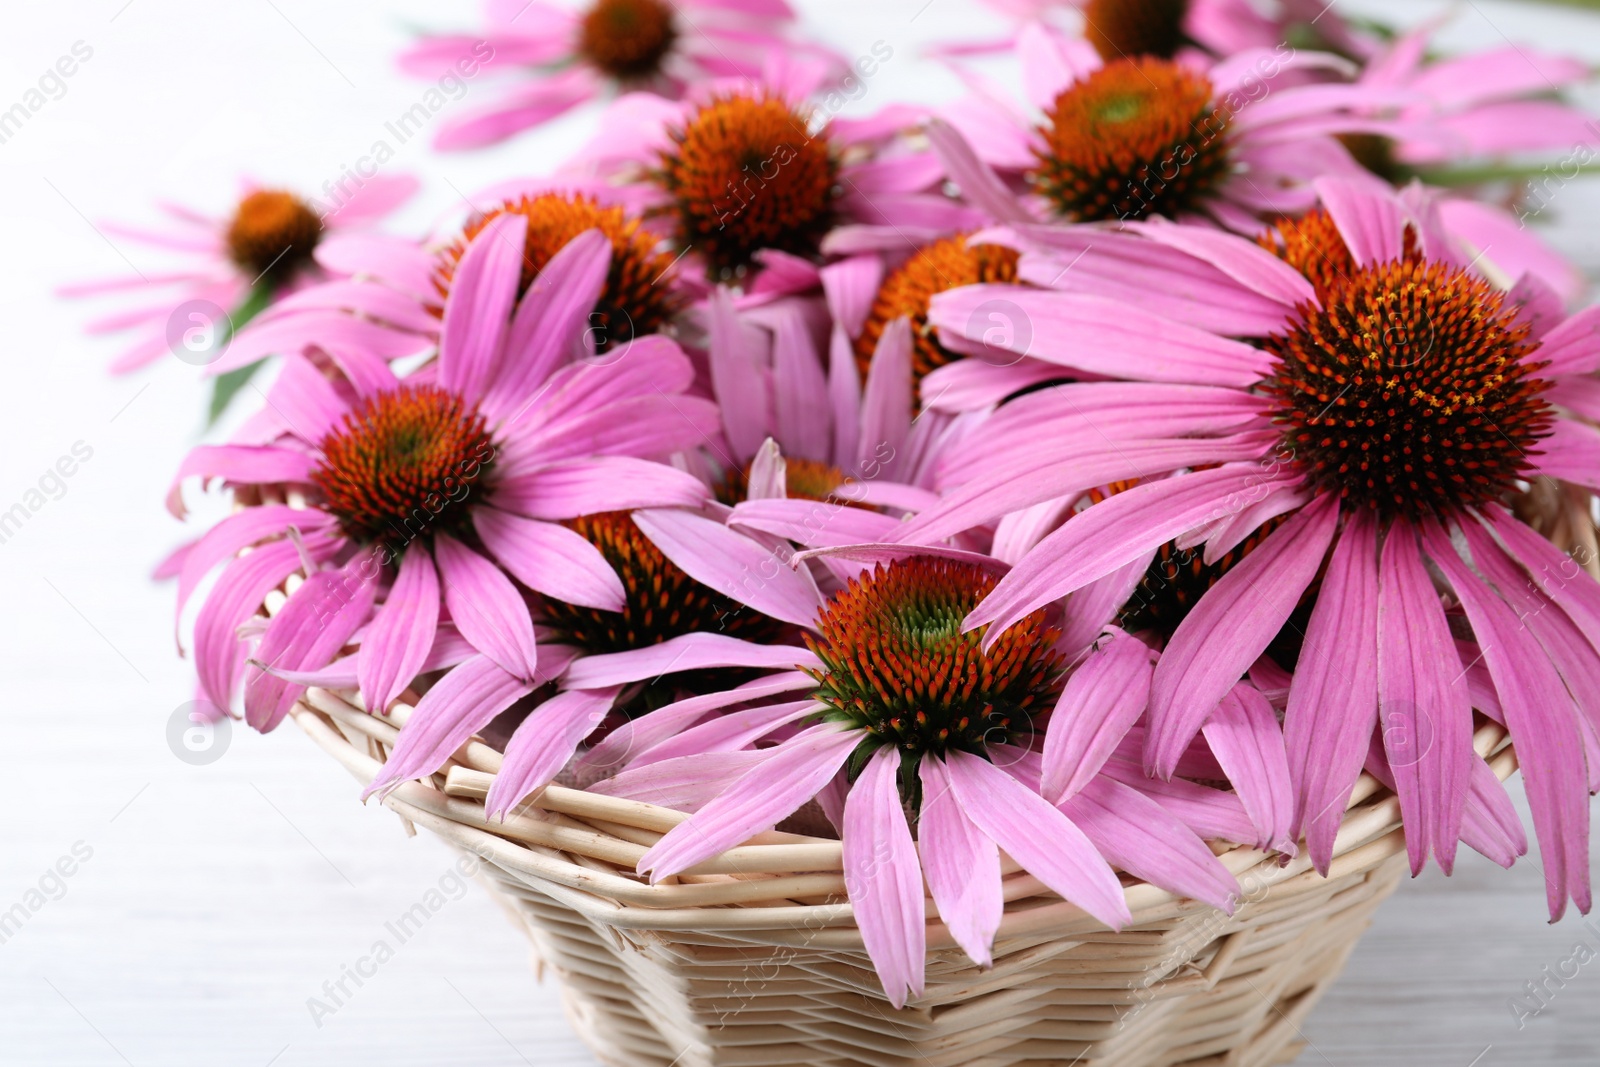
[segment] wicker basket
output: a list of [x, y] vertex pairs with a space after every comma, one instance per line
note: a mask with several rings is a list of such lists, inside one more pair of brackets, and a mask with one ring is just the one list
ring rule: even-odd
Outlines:
[[[1133, 923], [1112, 933], [1014, 867], [1006, 867], [1006, 910], [989, 971], [971, 965], [940, 923], [929, 924], [926, 995], [898, 1012], [883, 998], [845, 899], [838, 841], [770, 832], [657, 886], [646, 885], [632, 870], [645, 850], [686, 815], [663, 808], [553, 785], [504, 823], [486, 821], [482, 800], [502, 758], [493, 748], [473, 740], [430, 782], [405, 782], [384, 801], [404, 819], [482, 857], [485, 880], [530, 935], [538, 956], [558, 974], [570, 1022], [603, 1061], [622, 1067], [869, 1064], [878, 1067], [996, 1067], [1023, 1064], [1101, 1064], [1119, 1067], [1266, 1067], [1295, 1059], [1303, 1020], [1340, 971], [1372, 913], [1403, 876], [1406, 860], [1396, 797], [1363, 775], [1339, 831], [1330, 877], [1316, 875], [1303, 855], [1285, 865], [1254, 849], [1232, 848], [1219, 854], [1245, 891], [1234, 917], [1125, 878]], [[387, 719], [367, 715], [351, 695], [313, 689], [293, 711], [299, 725], [364, 784], [374, 778], [410, 708], [400, 705]], [[1502, 780], [1517, 767], [1502, 729], [1487, 724], [1473, 740]]]

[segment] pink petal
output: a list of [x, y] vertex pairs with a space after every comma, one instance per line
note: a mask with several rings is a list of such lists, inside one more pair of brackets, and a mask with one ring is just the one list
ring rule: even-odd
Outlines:
[[750, 335], [760, 333], [752, 326], [740, 321], [735, 312], [731, 296], [725, 288], [719, 287], [709, 299], [709, 346], [711, 381], [718, 400], [728, 440], [738, 461], [744, 462], [753, 456], [767, 435], [770, 419], [767, 387], [753, 358], [763, 341]]
[[267, 403], [289, 426], [300, 439], [312, 443], [320, 443], [330, 432], [339, 428], [350, 409], [349, 405], [338, 393], [329, 379], [301, 355], [292, 353], [283, 358], [278, 375], [267, 395]]
[[1204, 736], [1257, 828], [1256, 844], [1291, 856], [1297, 851], [1292, 831], [1294, 815], [1294, 798], [1283, 734], [1275, 714], [1265, 697], [1247, 683], [1239, 683], [1224, 696], [1203, 727]]
[[1178, 760], [1204, 722], [1285, 625], [1322, 564], [1339, 519], [1337, 497], [1323, 495], [1271, 533], [1201, 597], [1177, 627], [1155, 670], [1150, 693], [1150, 729], [1145, 753], [1147, 770], [1160, 777], [1171, 778]]
[[790, 701], [727, 712], [685, 730], [633, 758], [629, 769], [642, 767], [665, 760], [711, 752], [743, 750], [752, 746], [775, 731], [823, 710], [823, 706], [809, 697], [798, 701]]
[[261, 546], [230, 564], [218, 577], [196, 617], [194, 632], [194, 650], [197, 674], [202, 688], [211, 702], [224, 710], [232, 706], [234, 687], [247, 653], [237, 634], [239, 626], [258, 612], [266, 595], [300, 566], [300, 556], [295, 546], [286, 540]]
[[675, 637], [651, 646], [622, 652], [584, 656], [570, 667], [564, 679], [566, 686], [590, 688], [651, 679], [664, 675], [689, 670], [734, 667], [787, 670], [817, 665], [816, 656], [800, 645], [758, 644], [720, 633], [696, 632]]
[[285, 536], [291, 528], [306, 533], [327, 529], [333, 522], [332, 516], [319, 510], [281, 505], [265, 505], [241, 509], [217, 523], [187, 549], [181, 560], [177, 599], [178, 610], [180, 614], [198, 585], [218, 564], [232, 560], [244, 548], [265, 540]]
[[1284, 730], [1297, 801], [1296, 829], [1305, 831], [1312, 862], [1325, 874], [1331, 860], [1333, 844], [1377, 718], [1377, 670], [1378, 568], [1375, 523], [1367, 513], [1358, 513], [1347, 518], [1318, 591], [1289, 694]]
[[[376, 574], [367, 575], [370, 558], [358, 556], [341, 569], [314, 572], [290, 595], [281, 610], [270, 620], [253, 657], [258, 663], [296, 670], [326, 666], [370, 618], [376, 593]], [[250, 725], [263, 733], [276, 728], [300, 694], [303, 688], [254, 667], [246, 671], [245, 702], [246, 718]]]
[[1057, 703], [1045, 737], [1040, 791], [1045, 798], [1058, 805], [1084, 788], [1096, 776], [1134, 722], [1143, 714], [1148, 701], [1152, 669], [1150, 649], [1136, 639], [1117, 632], [1072, 673]]
[[943, 760], [926, 755], [918, 764], [923, 791], [918, 827], [918, 842], [928, 887], [939, 914], [958, 944], [979, 967], [992, 967], [992, 945], [1004, 913], [998, 846], [976, 828], [954, 797]]
[[531, 685], [508, 674], [485, 656], [477, 656], [450, 670], [422, 697], [399, 733], [386, 764], [370, 785], [363, 791], [362, 798], [386, 792], [401, 782], [433, 774], [471, 737], [512, 704], [533, 690]]
[[494, 218], [472, 242], [458, 263], [445, 306], [439, 346], [439, 385], [474, 402], [482, 398], [499, 367], [521, 273], [528, 219], [508, 212]]
[[1379, 192], [1366, 183], [1330, 178], [1317, 181], [1316, 187], [1320, 200], [1337, 227], [1357, 265], [1363, 267], [1399, 259], [1403, 251], [1403, 237], [1406, 220], [1400, 203], [1388, 191]]
[[775, 427], [779, 438], [790, 452], [803, 456], [827, 456], [832, 438], [832, 413], [822, 361], [813, 339], [808, 321], [800, 307], [792, 302], [783, 302], [767, 314], [773, 330], [772, 362]]
[[897, 779], [900, 761], [898, 752], [893, 746], [881, 748], [871, 758], [846, 797], [842, 838], [846, 890], [864, 943], [891, 1005], [904, 1008], [907, 998], [922, 996], [926, 955], [926, 921], [921, 866], [901, 802]]
[[1239, 797], [1234, 793], [1203, 786], [1178, 778], [1168, 782], [1146, 777], [1136, 761], [1114, 758], [1105, 765], [1103, 776], [1132, 787], [1154, 800], [1202, 838], [1241, 843], [1254, 840], [1256, 831]]
[[1558, 417], [1553, 422], [1548, 435], [1540, 441], [1538, 450], [1529, 455], [1534, 472], [1592, 488], [1600, 488], [1600, 429], [1571, 419]]
[[1449, 625], [1439, 596], [1421, 558], [1412, 528], [1394, 527], [1382, 549], [1378, 610], [1378, 692], [1381, 733], [1388, 764], [1392, 768], [1407, 830], [1406, 841], [1413, 875], [1421, 870], [1431, 849], [1446, 874], [1452, 870], [1470, 778], [1472, 758], [1472, 709], [1464, 673], [1458, 669]]
[[326, 235], [318, 244], [315, 253], [316, 261], [332, 274], [377, 278], [417, 298], [437, 299], [433, 284], [434, 259], [413, 240], [390, 235], [371, 233], [335, 233]]
[[591, 542], [565, 526], [516, 516], [492, 507], [479, 507], [473, 513], [474, 527], [490, 555], [507, 571], [531, 589], [565, 603], [615, 612], [623, 611], [627, 593], [613, 568]]
[[792, 568], [789, 563], [755, 541], [716, 522], [686, 512], [663, 510], [640, 510], [633, 514], [634, 523], [672, 562], [701, 584], [771, 617], [803, 627], [812, 626], [823, 600], [808, 570]]
[[960, 189], [964, 198], [999, 222], [1026, 223], [1034, 221], [1032, 217], [994, 172], [978, 156], [962, 135], [944, 119], [934, 119], [928, 123], [926, 134], [930, 143], [944, 163], [947, 173]]
[[571, 690], [559, 693], [535, 707], [515, 730], [506, 747], [503, 764], [494, 781], [485, 800], [486, 817], [502, 817], [527, 797], [548, 785], [573, 757], [580, 743], [598, 727], [610, 710], [620, 687], [598, 690]]
[[766, 751], [739, 751], [700, 753], [630, 768], [611, 778], [602, 780], [587, 787], [588, 791], [610, 796], [643, 801], [683, 812], [697, 812], [741, 777], [767, 759]]
[[596, 456], [553, 463], [500, 481], [491, 492], [494, 506], [535, 519], [562, 520], [609, 511], [631, 510], [648, 507], [698, 507], [709, 499], [709, 491], [701, 480], [675, 467], [629, 456]]
[[535, 396], [541, 385], [572, 356], [575, 340], [593, 320], [592, 314], [606, 278], [612, 251], [609, 240], [598, 230], [588, 230], [574, 238], [553, 255], [520, 299], [505, 338], [505, 356], [485, 404], [498, 414], [515, 412]]
[[1600, 585], [1579, 562], [1509, 513], [1498, 507], [1485, 508], [1485, 518], [1490, 526], [1528, 573], [1529, 579], [1537, 589], [1560, 607], [1596, 648], [1600, 650]]
[[1060, 805], [1062, 811], [1085, 835], [1110, 863], [1132, 875], [1169, 892], [1208, 903], [1231, 914], [1241, 895], [1240, 885], [1199, 837], [1176, 816], [1139, 790], [1109, 778], [1096, 777], [1083, 790]]
[[375, 616], [356, 657], [362, 698], [369, 711], [383, 712], [420, 672], [430, 652], [438, 626], [440, 610], [440, 595], [434, 562], [426, 550], [419, 546], [402, 554], [397, 576], [382, 607]]
[[181, 494], [181, 483], [188, 477], [219, 478], [229, 483], [253, 485], [308, 483], [314, 464], [313, 459], [307, 454], [276, 447], [232, 445], [198, 446], [186, 456], [173, 481], [167, 497], [168, 510], [180, 520], [185, 515]]
[[674, 875], [745, 841], [758, 832], [771, 829], [817, 793], [829, 781], [861, 739], [861, 732], [824, 722], [771, 749], [768, 758], [741, 778], [689, 820], [672, 829], [640, 859], [638, 870], [655, 881]]
[[1066, 595], [1140, 557], [1193, 526], [1230, 514], [1250, 504], [1253, 493], [1268, 491], [1270, 475], [1255, 465], [1229, 465], [1135, 486], [1085, 510], [1044, 540], [1008, 574], [962, 624], [967, 631], [994, 622], [986, 638], [990, 644], [1010, 625], [1041, 606]]
[[1589, 807], [1582, 738], [1572, 700], [1549, 658], [1504, 602], [1492, 594], [1460, 558], [1445, 532], [1436, 526], [1424, 530], [1424, 550], [1446, 577], [1467, 615], [1496, 688], [1519, 759], [1544, 861], [1548, 904], [1552, 921], [1561, 918], [1569, 896], [1587, 913], [1591, 903], [1588, 867]]
[[1131, 227], [1153, 242], [1180, 250], [1221, 271], [1235, 282], [1290, 309], [1302, 304], [1316, 304], [1315, 291], [1303, 274], [1253, 241], [1233, 234], [1192, 225], [1172, 225], [1159, 218]]
[[508, 578], [494, 564], [448, 535], [439, 532], [434, 539], [434, 550], [446, 607], [453, 622], [472, 645], [514, 677], [530, 680], [536, 676], [537, 654], [532, 623], [527, 604]]
[[851, 459], [862, 465], [873, 462], [880, 449], [887, 449], [892, 456], [904, 451], [911, 426], [913, 399], [912, 395], [911, 342], [909, 319], [898, 318], [886, 326], [875, 350], [862, 399], [860, 448], [864, 453]]
[[1026, 786], [984, 759], [964, 752], [952, 751], [946, 761], [953, 793], [969, 819], [1015, 861], [1054, 892], [1115, 930], [1131, 920], [1121, 883], [1087, 837], [1068, 818]]

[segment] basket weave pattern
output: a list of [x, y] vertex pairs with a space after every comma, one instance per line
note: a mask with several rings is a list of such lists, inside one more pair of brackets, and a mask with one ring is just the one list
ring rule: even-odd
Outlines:
[[[1112, 933], [1008, 863], [1005, 884], [1006, 911], [989, 971], [973, 966], [937, 921], [929, 924], [926, 994], [902, 1011], [891, 1009], [881, 991], [845, 900], [840, 843], [772, 831], [655, 887], [633, 874], [639, 856], [685, 815], [658, 807], [554, 785], [503, 823], [486, 821], [482, 803], [501, 754], [474, 740], [429, 782], [407, 782], [384, 799], [402, 818], [482, 857], [485, 880], [534, 942], [537, 957], [558, 975], [569, 1020], [601, 1059], [619, 1067], [731, 1067], [802, 1064], [907, 1067], [1098, 1064], [1120, 1067], [1262, 1067], [1291, 1062], [1300, 1051], [1299, 1026], [1342, 968], [1371, 915], [1406, 871], [1397, 799], [1369, 776], [1361, 777], [1343, 821], [1329, 878], [1318, 876], [1303, 855], [1286, 863], [1250, 848], [1229, 848], [1219, 858], [1238, 877], [1244, 894], [1234, 916], [1125, 878], [1133, 923]], [[351, 694], [312, 689], [293, 712], [299, 726], [365, 784], [375, 776], [410, 708], [399, 704], [386, 719], [366, 714]], [[1502, 729], [1486, 724], [1473, 741], [1502, 780], [1517, 767]]]

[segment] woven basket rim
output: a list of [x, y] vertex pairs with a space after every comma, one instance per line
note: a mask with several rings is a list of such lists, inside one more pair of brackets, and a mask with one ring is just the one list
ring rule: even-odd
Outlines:
[[[501, 765], [502, 753], [474, 737], [429, 779], [403, 782], [381, 801], [409, 824], [420, 825], [492, 863], [595, 922], [632, 930], [746, 932], [768, 944], [787, 933], [803, 936], [805, 945], [861, 949], [851, 905], [845, 901], [841, 842], [769, 830], [672, 879], [651, 886], [633, 871], [638, 859], [662, 834], [690, 816], [670, 808], [557, 785], [548, 786], [502, 820], [488, 821], [481, 802]], [[1027, 936], [1124, 937], [1141, 925], [1214, 908], [1123, 875], [1131, 921], [1119, 934], [1063, 900], [1007, 860], [1004, 867], [1005, 914], [997, 939]], [[354, 691], [309, 688], [290, 712], [298, 726], [365, 786], [375, 779], [414, 703], [404, 698], [382, 717], [365, 712]], [[1397, 795], [1364, 772], [1353, 791], [1336, 838], [1328, 880], [1371, 870], [1405, 848]], [[1323, 881], [1304, 851], [1289, 860], [1250, 846], [1215, 843], [1219, 861], [1239, 880], [1246, 899], [1270, 888], [1274, 896], [1314, 891]], [[1518, 769], [1505, 727], [1488, 721], [1473, 734], [1474, 748], [1503, 782]], [[952, 949], [955, 942], [929, 906], [928, 950]]]

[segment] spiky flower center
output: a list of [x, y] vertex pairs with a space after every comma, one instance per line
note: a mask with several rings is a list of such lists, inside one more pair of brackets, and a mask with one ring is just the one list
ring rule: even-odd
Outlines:
[[1277, 401], [1274, 416], [1284, 433], [1283, 450], [1317, 489], [1337, 493], [1351, 504], [1375, 510], [1382, 518], [1448, 516], [1482, 505], [1511, 491], [1530, 465], [1528, 454], [1548, 431], [1550, 411], [1542, 395], [1548, 384], [1534, 375], [1541, 365], [1528, 360], [1535, 345], [1500, 291], [1458, 267], [1412, 258], [1352, 270], [1348, 282], [1323, 297], [1324, 308], [1303, 307], [1297, 320], [1265, 343], [1277, 362], [1263, 389]]
[[1084, 36], [1106, 62], [1143, 55], [1169, 60], [1184, 42], [1183, 25], [1189, 0], [1090, 0], [1084, 6]]
[[1062, 215], [1081, 221], [1140, 219], [1152, 215], [1173, 216], [1192, 209], [1223, 182], [1231, 168], [1226, 113], [1212, 106], [1213, 87], [1205, 77], [1165, 60], [1144, 57], [1112, 61], [1062, 92], [1047, 113], [1047, 122], [1037, 130], [1043, 144], [1035, 150], [1040, 166], [1030, 175], [1036, 188], [1051, 201]]
[[677, 39], [678, 31], [672, 6], [662, 0], [599, 0], [583, 15], [579, 28], [578, 52], [592, 64], [613, 77], [623, 81], [644, 80], [658, 73]]
[[468, 221], [460, 238], [441, 252], [435, 284], [442, 298], [447, 295], [461, 258], [470, 244], [495, 219], [511, 213], [528, 218], [519, 286], [520, 298], [559, 251], [585, 231], [598, 228], [611, 244], [611, 256], [606, 281], [590, 319], [589, 331], [598, 351], [662, 330], [679, 309], [681, 302], [666, 279], [674, 257], [659, 250], [660, 240], [618, 206], [602, 206], [587, 196], [549, 193], [507, 202]]
[[320, 444], [322, 459], [310, 478], [324, 496], [324, 507], [338, 518], [343, 533], [362, 544], [385, 543], [397, 552], [418, 537], [428, 539], [436, 532], [461, 533], [469, 526], [468, 505], [481, 490], [496, 453], [483, 416], [457, 395], [432, 385], [404, 385], [366, 399], [345, 415], [342, 425], [328, 434]]
[[1047, 623], [1042, 609], [1006, 630], [986, 655], [981, 646], [984, 630], [961, 633], [962, 620], [994, 587], [995, 579], [971, 563], [921, 557], [879, 566], [855, 579], [824, 608], [817, 634], [806, 639], [824, 666], [812, 672], [817, 682], [816, 699], [827, 707], [826, 717], [863, 729], [880, 745], [894, 745], [911, 754], [955, 749], [982, 754], [989, 745], [1027, 738], [1035, 717], [1050, 708], [1059, 694], [1063, 663], [1054, 646], [1060, 632]]
[[254, 280], [264, 277], [274, 280], [284, 280], [310, 261], [323, 231], [321, 219], [309, 205], [288, 192], [259, 189], [245, 197], [239, 204], [227, 230], [225, 242], [229, 258]]
[[805, 117], [778, 98], [737, 95], [716, 99], [699, 110], [683, 128], [672, 131], [674, 147], [662, 157], [659, 179], [675, 203], [679, 241], [704, 257], [712, 276], [727, 277], [747, 268], [757, 250], [772, 249], [802, 256], [813, 256], [834, 218], [838, 162], [825, 135], [810, 132]]
[[640, 531], [627, 511], [594, 514], [570, 520], [565, 524], [594, 545], [618, 574], [626, 593], [622, 612], [603, 611], [543, 598], [543, 618], [559, 641], [576, 645], [592, 655], [641, 649], [693, 632], [721, 633], [757, 641], [770, 640], [778, 630], [775, 621], [702, 585], [676, 566]]
[[882, 282], [854, 349], [859, 373], [864, 381], [885, 328], [899, 317], [909, 317], [913, 339], [913, 375], [917, 382], [936, 369], [962, 357], [941, 345], [928, 321], [929, 304], [937, 293], [964, 286], [987, 283], [1010, 283], [1017, 280], [1018, 253], [1010, 248], [992, 244], [969, 244], [966, 235], [956, 235], [922, 247]]

